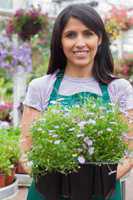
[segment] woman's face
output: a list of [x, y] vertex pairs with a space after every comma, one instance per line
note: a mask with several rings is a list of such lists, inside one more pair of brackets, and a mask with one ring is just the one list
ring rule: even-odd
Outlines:
[[86, 26], [79, 20], [71, 17], [65, 27], [63, 31], [61, 40], [62, 44], [62, 47], [67, 60], [67, 66], [72, 67], [92, 67], [93, 65], [95, 56], [97, 52], [98, 46], [101, 42], [101, 39], [91, 30]]

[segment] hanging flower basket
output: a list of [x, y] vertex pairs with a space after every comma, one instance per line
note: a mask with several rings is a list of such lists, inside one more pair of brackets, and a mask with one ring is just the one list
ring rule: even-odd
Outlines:
[[37, 9], [33, 7], [31, 9], [27, 10], [21, 9], [17, 10], [15, 14], [13, 16], [9, 21], [7, 25], [6, 31], [9, 36], [10, 36], [15, 33], [24, 41], [32, 39], [30, 38], [35, 35], [41, 31], [44, 31], [42, 30], [47, 29], [48, 23], [48, 18], [47, 14], [43, 14], [40, 9]]

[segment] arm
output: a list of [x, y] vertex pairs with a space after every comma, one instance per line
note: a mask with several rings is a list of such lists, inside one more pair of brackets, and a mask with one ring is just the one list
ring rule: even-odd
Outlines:
[[[133, 157], [129, 158], [128, 157], [124, 159], [123, 164], [119, 164], [118, 166], [117, 173], [117, 179], [119, 179], [125, 175], [127, 173], [133, 168]], [[128, 114], [125, 118], [123, 115], [123, 118], [128, 124], [129, 129], [128, 136], [130, 138], [132, 137], [133, 139], [133, 109], [128, 111]], [[133, 140], [128, 139], [130, 140], [125, 140], [125, 141], [128, 145], [128, 147], [129, 151], [133, 151]]]
[[28, 160], [27, 159], [26, 152], [30, 150], [31, 149], [32, 141], [31, 135], [30, 132], [30, 128], [33, 121], [37, 119], [41, 116], [41, 112], [33, 108], [26, 106], [24, 108], [23, 117], [22, 115], [21, 130], [21, 134], [20, 145], [21, 153], [20, 162], [22, 167], [24, 168], [25, 172], [28, 172], [29, 174], [30, 170], [26, 165]]

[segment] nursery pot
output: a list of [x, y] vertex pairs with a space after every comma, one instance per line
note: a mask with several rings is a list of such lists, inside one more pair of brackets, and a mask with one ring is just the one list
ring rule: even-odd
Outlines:
[[5, 174], [1, 173], [0, 174], [0, 188], [4, 187], [5, 185]]
[[12, 184], [15, 178], [15, 172], [16, 168], [14, 167], [11, 171], [10, 175], [6, 175], [5, 183], [7, 187], [9, 184], [10, 186], [11, 182]]
[[102, 197], [106, 200], [107, 199], [112, 195], [115, 188], [116, 180], [116, 178], [117, 164], [104, 164], [98, 165], [89, 163], [81, 165], [80, 164], [80, 168], [77, 172], [73, 172], [69, 174], [65, 175], [58, 172], [49, 173], [45, 175], [36, 178], [36, 187], [41, 194], [48, 200], [58, 200], [60, 196], [67, 197], [65, 198], [69, 198], [72, 200], [79, 200], [83, 199], [86, 200], [90, 200], [94, 197]]

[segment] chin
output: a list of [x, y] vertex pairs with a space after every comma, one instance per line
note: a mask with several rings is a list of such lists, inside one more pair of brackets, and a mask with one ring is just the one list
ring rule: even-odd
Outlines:
[[87, 67], [91, 64], [89, 63], [76, 63], [75, 66], [76, 67], [86, 68]]

